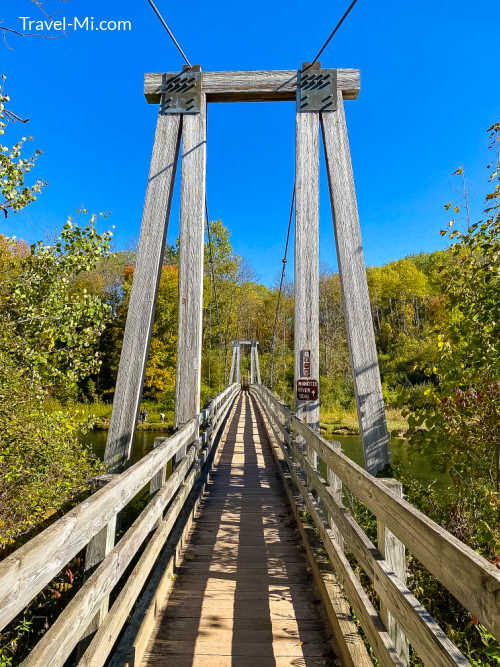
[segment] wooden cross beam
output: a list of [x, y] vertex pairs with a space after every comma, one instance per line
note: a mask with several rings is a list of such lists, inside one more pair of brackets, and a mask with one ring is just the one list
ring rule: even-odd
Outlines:
[[[261, 101], [292, 101], [296, 100], [297, 78], [297, 70], [270, 70], [266, 71], [244, 71], [202, 72], [202, 92], [206, 94], [206, 102], [238, 102]], [[357, 99], [360, 89], [360, 71], [356, 69], [337, 69], [337, 88], [342, 91], [343, 99]], [[168, 77], [175, 76], [178, 72], [170, 73], [146, 73], [144, 81], [144, 94], [149, 104], [160, 104], [163, 83]]]

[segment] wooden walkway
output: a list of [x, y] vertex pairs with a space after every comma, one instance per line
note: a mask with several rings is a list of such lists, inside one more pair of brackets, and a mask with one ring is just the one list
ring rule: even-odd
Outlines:
[[333, 656], [321, 615], [320, 606], [314, 594], [291, 514], [285, 499], [281, 482], [260, 415], [248, 393], [243, 391], [233, 407], [217, 453], [214, 471], [173, 590], [157, 622], [142, 664], [147, 666], [172, 665], [179, 667], [306, 667], [340, 664]]

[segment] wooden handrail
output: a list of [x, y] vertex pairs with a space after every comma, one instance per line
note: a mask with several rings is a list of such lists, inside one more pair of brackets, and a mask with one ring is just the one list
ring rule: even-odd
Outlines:
[[[231, 385], [215, 398], [207, 409], [185, 424], [172, 436], [166, 439], [137, 463], [124, 472], [113, 477], [111, 482], [81, 503], [0, 563], [0, 628], [4, 627], [59, 573], [68, 562], [88, 544], [181, 449], [193, 444], [163, 487], [156, 493], [138, 518], [108, 555], [103, 560], [29, 656], [24, 664], [62, 664], [76, 645], [103, 599], [109, 594], [151, 530], [161, 520], [164, 509], [169, 505], [166, 516], [157, 530], [166, 538], [171, 529], [198, 474], [199, 466], [192, 468], [199, 455], [199, 427], [203, 422], [210, 425], [211, 433], [206, 445], [210, 447], [230, 406], [239, 389], [239, 385]], [[161, 542], [157, 539], [148, 560], [150, 567], [155, 563], [151, 555], [159, 552]]]
[[191, 446], [186, 456], [179, 467], [168, 480], [163, 488], [157, 493], [109, 554], [104, 558], [90, 578], [86, 581], [55, 622], [42, 638], [24, 662], [26, 666], [46, 665], [51, 661], [61, 665], [69, 656], [95, 614], [101, 599], [111, 592], [147, 536], [162, 515], [163, 511], [182, 483], [195, 457], [195, 447]]
[[[333, 538], [314, 506], [315, 500], [310, 491], [317, 494], [334, 520], [337, 528], [361, 566], [372, 580], [381, 600], [404, 629], [411, 643], [427, 664], [469, 664], [467, 660], [444, 634], [432, 618], [402, 583], [397, 580], [384, 559], [353, 518], [335, 499], [333, 491], [303, 453], [297, 439], [305, 441], [307, 447], [316, 453], [362, 503], [398, 537], [427, 569], [473, 614], [496, 636], [500, 636], [500, 573], [493, 565], [407, 502], [390, 491], [381, 480], [373, 477], [300, 420], [271, 392], [265, 387], [254, 385], [252, 391], [270, 419], [271, 425], [295, 476], [294, 465], [307, 478], [310, 487], [297, 477], [298, 485], [310, 510], [315, 510], [323, 538], [327, 541]], [[332, 553], [332, 558], [339, 567], [339, 553]], [[336, 546], [324, 544], [329, 552]]]
[[372, 581], [376, 592], [382, 601], [405, 630], [409, 640], [426, 665], [445, 665], [468, 664], [464, 657], [407, 587], [398, 580], [378, 550], [347, 510], [336, 502], [327, 484], [311, 466], [295, 445], [294, 450], [294, 457], [310, 477], [312, 488], [331, 513], [336, 524], [347, 543], [348, 551], [352, 552], [358, 562]]

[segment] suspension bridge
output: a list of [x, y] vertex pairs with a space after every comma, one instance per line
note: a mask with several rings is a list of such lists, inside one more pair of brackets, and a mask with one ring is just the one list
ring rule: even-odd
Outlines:
[[[411, 553], [462, 605], [496, 636], [500, 636], [500, 571], [404, 500], [400, 481], [376, 477], [390, 462], [390, 449], [370, 307], [344, 107], [344, 101], [357, 99], [361, 74], [355, 69], [321, 68], [318, 57], [296, 70], [205, 72], [188, 62], [181, 72], [145, 74], [145, 99], [159, 108], [138, 251], [105, 455], [107, 473], [96, 480], [94, 493], [0, 563], [0, 622], [4, 628], [79, 554], [85, 554], [85, 582], [24, 661], [23, 665], [147, 665], [265, 667], [328, 665], [372, 665], [409, 665], [410, 649], [427, 665], [466, 665], [470, 664], [407, 586], [406, 553]], [[204, 247], [207, 104], [296, 101], [296, 172], [291, 214], [295, 205], [294, 318], [295, 406], [286, 406], [262, 383], [257, 341], [234, 341], [229, 385], [204, 408], [200, 407]], [[365, 464], [360, 467], [343, 454], [339, 445], [319, 435], [319, 134], [324, 146], [352, 371]], [[154, 450], [130, 466], [148, 353], [176, 169], [181, 160], [178, 352], [177, 356], [175, 430], [171, 437], [156, 439]], [[344, 503], [348, 492], [377, 518], [377, 544], [367, 536]], [[149, 489], [149, 501], [131, 526], [122, 524], [123, 511], [142, 490]], [[240, 347], [250, 345], [251, 371], [248, 387], [241, 386]], [[362, 569], [372, 586], [370, 595], [357, 574]]]

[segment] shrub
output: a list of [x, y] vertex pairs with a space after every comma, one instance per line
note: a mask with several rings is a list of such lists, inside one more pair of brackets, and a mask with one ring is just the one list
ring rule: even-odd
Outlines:
[[70, 502], [88, 490], [90, 479], [101, 472], [101, 465], [81, 440], [82, 427], [80, 414], [70, 415], [60, 410], [47, 412], [46, 401], [46, 392], [42, 386], [28, 376], [26, 369], [20, 368], [4, 350], [0, 352], [0, 548], [4, 548], [44, 523], [50, 516], [64, 508]]

